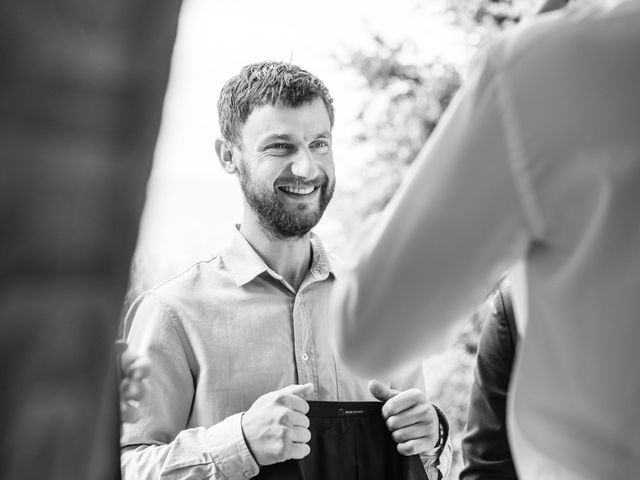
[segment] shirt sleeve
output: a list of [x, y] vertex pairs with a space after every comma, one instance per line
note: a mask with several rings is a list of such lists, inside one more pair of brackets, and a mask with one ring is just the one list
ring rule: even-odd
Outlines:
[[250, 478], [258, 474], [259, 469], [244, 440], [241, 427], [241, 414], [232, 415], [219, 423], [208, 427], [187, 428], [189, 416], [194, 394], [194, 378], [197, 366], [185, 335], [170, 308], [156, 294], [148, 294], [135, 302], [127, 316], [125, 325], [126, 339], [133, 349], [150, 360], [152, 370], [148, 382], [147, 393], [139, 405], [140, 418], [136, 423], [123, 425], [121, 440], [121, 458], [123, 478], [127, 480], [162, 479], [233, 479]]
[[523, 256], [533, 235], [532, 221], [522, 194], [524, 182], [515, 181], [521, 173], [514, 169], [523, 162], [510, 161], [516, 147], [515, 128], [503, 110], [503, 103], [509, 97], [486, 55], [480, 56], [464, 87], [455, 98], [408, 174], [405, 181], [370, 233], [359, 242], [357, 250], [335, 285], [332, 308], [337, 350], [346, 364], [363, 375], [378, 376], [409, 360], [438, 352], [451, 340], [455, 321], [464, 319], [482, 299], [486, 291], [508, 266]]
[[449, 433], [449, 426], [445, 416], [445, 418], [440, 418], [445, 414], [440, 410], [438, 409], [439, 422], [444, 423], [444, 445], [438, 454], [434, 455], [424, 454], [420, 454], [420, 458], [425, 468], [429, 480], [440, 480], [447, 479], [451, 470], [453, 459], [453, 447], [450, 434]]

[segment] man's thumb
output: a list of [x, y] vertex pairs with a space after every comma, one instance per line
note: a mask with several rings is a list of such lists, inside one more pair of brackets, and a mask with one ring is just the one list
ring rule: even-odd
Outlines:
[[399, 391], [392, 389], [388, 387], [384, 384], [377, 380], [369, 380], [368, 386], [370, 393], [378, 400], [385, 402], [389, 399], [398, 394]]
[[314, 383], [309, 383], [301, 385], [294, 385], [290, 392], [304, 399], [308, 398], [313, 393], [314, 389]]

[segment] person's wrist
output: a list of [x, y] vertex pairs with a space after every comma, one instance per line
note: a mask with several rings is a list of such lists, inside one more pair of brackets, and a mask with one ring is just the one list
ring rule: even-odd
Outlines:
[[423, 455], [430, 456], [439, 456], [442, 452], [447, 441], [448, 433], [448, 422], [444, 413], [441, 409], [434, 404], [430, 402], [429, 405], [433, 407], [437, 415], [438, 423], [438, 437], [436, 443], [433, 448], [427, 451], [423, 452]]
[[257, 459], [245, 434], [243, 420], [244, 422], [244, 416], [246, 412], [242, 412], [241, 415], [240, 420], [240, 424], [242, 436], [247, 449], [255, 462], [259, 467], [261, 466]]

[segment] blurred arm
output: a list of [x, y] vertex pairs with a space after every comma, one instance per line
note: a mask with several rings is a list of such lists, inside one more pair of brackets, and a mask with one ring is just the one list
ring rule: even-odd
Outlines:
[[364, 374], [375, 376], [387, 371], [412, 358], [431, 354], [445, 346], [455, 320], [464, 318], [482, 298], [492, 281], [517, 259], [522, 257], [532, 235], [509, 161], [514, 149], [508, 142], [513, 139], [512, 118], [505, 118], [502, 105], [505, 101], [498, 79], [485, 56], [445, 114], [438, 127], [420, 154], [407, 179], [384, 213], [374, 231], [362, 243], [353, 263], [335, 284], [333, 310], [338, 351], [348, 365]]

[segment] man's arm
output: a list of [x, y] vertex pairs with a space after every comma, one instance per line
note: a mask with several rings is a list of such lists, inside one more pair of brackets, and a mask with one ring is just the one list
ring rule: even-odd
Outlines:
[[257, 475], [260, 466], [305, 457], [309, 452], [309, 421], [306, 416], [309, 406], [305, 400], [313, 391], [313, 384], [288, 386], [259, 396], [247, 411], [232, 415], [214, 425], [188, 427], [195, 393], [195, 381], [199, 360], [195, 356], [176, 313], [155, 294], [149, 294], [132, 305], [127, 320], [131, 325], [126, 325], [127, 339], [134, 349], [149, 359], [152, 368], [147, 395], [140, 399], [138, 422], [123, 425], [121, 462], [125, 479], [138, 480], [168, 476], [173, 479], [205, 478], [210, 479], [246, 479]]
[[508, 440], [506, 422], [507, 397], [516, 348], [517, 335], [514, 331], [513, 311], [510, 307], [510, 287], [504, 284], [493, 293], [479, 343], [473, 382], [471, 390], [465, 436], [462, 441], [462, 451], [465, 463], [465, 467], [460, 475], [460, 480], [475, 480], [499, 478], [516, 480], [517, 477]]
[[175, 479], [186, 478], [238, 479], [254, 476], [258, 473], [258, 467], [246, 444], [242, 433], [241, 414], [233, 415], [213, 426], [186, 429], [194, 394], [194, 370], [190, 364], [192, 355], [167, 306], [152, 294], [137, 300], [131, 308], [127, 318], [127, 340], [133, 349], [148, 358], [152, 368], [147, 393], [139, 405], [140, 418], [136, 423], [123, 425], [123, 434], [121, 438], [121, 457], [123, 478], [127, 480], [159, 479], [168, 476]]
[[495, 72], [487, 55], [481, 55], [479, 63], [433, 133], [399, 191], [385, 211], [373, 232], [361, 244], [355, 261], [335, 283], [333, 302], [338, 351], [348, 365], [364, 374], [377, 376], [410, 359], [434, 353], [451, 341], [453, 321], [465, 318], [482, 297], [491, 282], [523, 255], [538, 228], [535, 207], [522, 202], [528, 192], [513, 168], [521, 159], [511, 158], [522, 154], [512, 111], [504, 109], [509, 100], [499, 73]]

